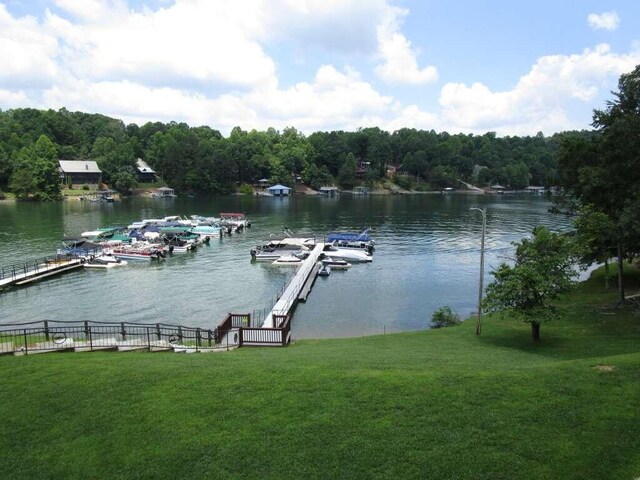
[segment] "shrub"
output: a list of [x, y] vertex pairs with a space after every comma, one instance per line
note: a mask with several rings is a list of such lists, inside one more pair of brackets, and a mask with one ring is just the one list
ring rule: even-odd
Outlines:
[[82, 190], [90, 190], [90, 189], [89, 185], [85, 184], [82, 186]]
[[242, 184], [239, 188], [239, 192], [243, 194], [249, 195], [253, 195], [253, 189], [251, 185], [244, 183], [246, 184]]
[[438, 328], [452, 326], [456, 325], [460, 323], [460, 319], [457, 313], [456, 313], [448, 306], [441, 307], [432, 314], [432, 320], [433, 328]]

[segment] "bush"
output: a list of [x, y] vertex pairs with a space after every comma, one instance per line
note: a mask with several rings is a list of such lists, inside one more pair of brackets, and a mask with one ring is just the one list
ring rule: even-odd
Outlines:
[[434, 328], [438, 328], [452, 326], [460, 324], [460, 319], [458, 315], [448, 306], [443, 306], [434, 312], [431, 320]]
[[244, 183], [246, 184], [242, 184], [239, 188], [239, 192], [243, 194], [249, 195], [253, 195], [253, 189], [251, 185]]
[[85, 184], [82, 186], [82, 190], [90, 190], [90, 189], [89, 185]]

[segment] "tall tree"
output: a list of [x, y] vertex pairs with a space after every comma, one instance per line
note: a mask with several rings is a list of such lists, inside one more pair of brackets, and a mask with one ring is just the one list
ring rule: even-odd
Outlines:
[[629, 212], [638, 210], [640, 184], [640, 66], [637, 66], [633, 71], [620, 77], [617, 92], [613, 92], [614, 100], [608, 101], [605, 110], [594, 110], [593, 124], [598, 130], [598, 136], [590, 139], [573, 136], [563, 140], [559, 154], [559, 166], [564, 185], [585, 205], [607, 216], [612, 223], [615, 240], [618, 271], [618, 291], [620, 304], [625, 301], [625, 291], [623, 278], [624, 260], [634, 256], [640, 249], [640, 235], [634, 231], [634, 224], [628, 220], [634, 218]]

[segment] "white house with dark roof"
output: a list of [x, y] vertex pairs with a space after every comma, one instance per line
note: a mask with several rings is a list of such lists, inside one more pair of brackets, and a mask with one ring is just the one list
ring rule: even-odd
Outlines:
[[102, 174], [95, 161], [85, 160], [58, 160], [61, 182], [65, 185], [94, 185], [96, 186], [101, 182]]

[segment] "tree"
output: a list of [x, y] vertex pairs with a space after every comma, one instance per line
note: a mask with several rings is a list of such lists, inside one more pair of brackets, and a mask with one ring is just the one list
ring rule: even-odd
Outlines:
[[493, 272], [494, 280], [487, 288], [483, 306], [487, 312], [499, 312], [531, 324], [532, 337], [535, 342], [540, 341], [540, 326], [553, 318], [557, 309], [552, 302], [561, 294], [570, 290], [578, 273], [574, 269], [573, 245], [565, 235], [549, 231], [546, 227], [538, 226], [533, 231], [533, 238], [513, 243], [516, 247], [515, 261], [512, 266], [503, 263]]
[[619, 91], [613, 93], [615, 100], [607, 102], [606, 110], [594, 110], [593, 125], [598, 129], [597, 136], [589, 137], [572, 135], [562, 139], [559, 155], [559, 167], [563, 185], [584, 205], [607, 216], [612, 225], [615, 241], [618, 271], [618, 285], [619, 303], [625, 303], [625, 293], [623, 277], [624, 260], [632, 258], [640, 251], [640, 235], [633, 220], [633, 213], [639, 209], [640, 175], [640, 134], [640, 65], [631, 72], [621, 75], [618, 83]]
[[355, 186], [356, 182], [356, 171], [357, 167], [356, 160], [353, 153], [347, 154], [346, 159], [339, 171], [338, 179], [341, 186], [346, 189], [351, 189]]

